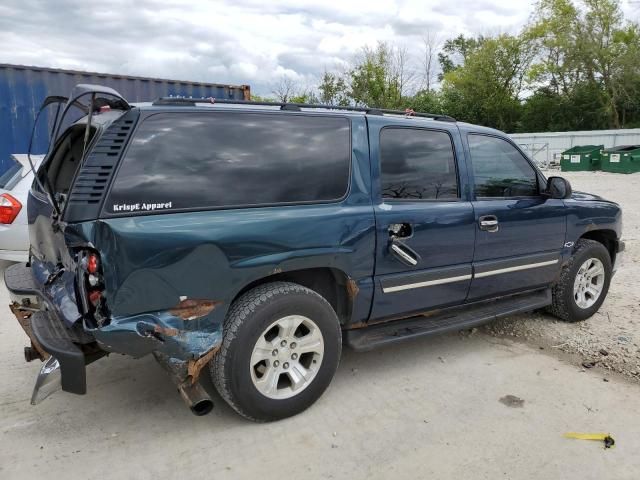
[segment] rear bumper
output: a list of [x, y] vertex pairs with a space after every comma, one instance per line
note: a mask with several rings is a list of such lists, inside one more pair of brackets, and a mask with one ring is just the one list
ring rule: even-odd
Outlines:
[[59, 362], [62, 375], [62, 389], [75, 393], [86, 393], [86, 384], [84, 366], [108, 352], [120, 353], [139, 358], [150, 353], [160, 354], [170, 359], [176, 374], [183, 379], [189, 378], [193, 383], [197, 380], [202, 369], [219, 349], [222, 339], [222, 322], [212, 320], [210, 314], [218, 303], [207, 300], [185, 299], [171, 309], [122, 317], [114, 316], [103, 326], [93, 329], [85, 329], [74, 298], [68, 294], [74, 285], [62, 276], [50, 283], [44, 270], [34, 263], [33, 269], [25, 264], [12, 265], [5, 270], [5, 282], [14, 303], [12, 310], [32, 342], [32, 349], [38, 352], [40, 358], [54, 357]]
[[94, 354], [88, 357], [82, 349], [83, 345], [91, 344], [94, 340], [91, 336], [82, 331], [68, 329], [60, 319], [50, 311], [42, 309], [46, 303], [37, 289], [29, 268], [23, 264], [17, 264], [5, 269], [5, 284], [11, 295], [13, 302], [11, 309], [30, 340], [33, 348], [43, 360], [54, 357], [60, 365], [61, 381], [62, 390], [73, 393], [80, 394], [86, 394], [86, 379], [85, 366], [90, 361], [101, 356], [100, 352], [94, 349]]
[[39, 343], [46, 352], [58, 360], [60, 366], [62, 391], [78, 394], [86, 394], [86, 363], [85, 354], [73, 341], [68, 331], [60, 321], [51, 317], [47, 311], [37, 311], [30, 318], [34, 341]]

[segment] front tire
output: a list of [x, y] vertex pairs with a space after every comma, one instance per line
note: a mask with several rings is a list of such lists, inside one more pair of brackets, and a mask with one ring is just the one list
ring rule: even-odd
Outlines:
[[595, 240], [580, 239], [577, 243], [573, 254], [562, 270], [559, 278], [553, 288], [552, 293], [553, 300], [549, 310], [553, 315], [566, 322], [575, 322], [582, 321], [592, 316], [601, 306], [607, 294], [612, 274], [612, 263], [610, 255], [605, 246]]
[[342, 342], [340, 325], [334, 310], [324, 298], [315, 292], [298, 284], [286, 282], [275, 282], [259, 286], [245, 293], [232, 304], [225, 320], [222, 347], [209, 366], [214, 386], [228, 404], [242, 416], [255, 421], [269, 421], [289, 417], [301, 412], [311, 405], [320, 397], [331, 381], [339, 363]]

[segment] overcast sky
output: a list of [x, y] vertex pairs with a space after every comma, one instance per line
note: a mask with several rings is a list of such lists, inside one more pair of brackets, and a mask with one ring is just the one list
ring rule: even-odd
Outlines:
[[213, 1], [143, 0], [115, 1], [57, 0], [53, 1], [3, 0], [0, 6], [0, 63], [11, 63], [218, 83], [251, 84], [253, 93], [268, 94], [282, 75], [288, 75], [303, 85], [313, 85], [313, 80], [325, 69], [339, 68], [364, 46], [374, 46], [378, 40], [406, 46], [418, 65], [422, 38], [428, 32], [444, 40], [460, 33], [469, 34], [514, 32], [526, 22], [531, 12], [532, 0], [235, 0]]

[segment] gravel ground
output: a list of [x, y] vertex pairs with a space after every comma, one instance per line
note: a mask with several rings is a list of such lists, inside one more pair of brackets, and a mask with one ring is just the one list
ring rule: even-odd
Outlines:
[[621, 267], [613, 278], [608, 296], [599, 312], [583, 323], [571, 324], [558, 321], [552, 316], [542, 313], [514, 316], [489, 325], [484, 329], [492, 335], [510, 337], [545, 348], [552, 348], [566, 353], [579, 354], [587, 368], [593, 361], [598, 367], [617, 372], [640, 381], [640, 290], [637, 283], [640, 277], [640, 174], [623, 175], [600, 172], [561, 172], [571, 182], [573, 189], [596, 194], [620, 204], [623, 210], [623, 238], [627, 244]]
[[[468, 336], [453, 334], [388, 346], [372, 352], [357, 353], [346, 348], [335, 378], [321, 399], [304, 413], [279, 422], [256, 424], [240, 418], [216, 393], [205, 375], [203, 383], [217, 405], [211, 414], [200, 418], [190, 414], [163, 369], [149, 356], [136, 360], [116, 354], [87, 366], [88, 393], [82, 396], [58, 392], [34, 407], [28, 403], [40, 362], [25, 363], [21, 355], [26, 337], [6, 307], [0, 309], [0, 445], [0, 479], [7, 480], [45, 477], [49, 479], [143, 480], [194, 478], [265, 480], [296, 479], [461, 479], [488, 480], [597, 479], [636, 480], [640, 478], [640, 416], [636, 413], [640, 386], [612, 373], [605, 384], [596, 368], [581, 373], [571, 358], [560, 359], [529, 345], [478, 333]], [[604, 450], [602, 442], [564, 439], [565, 432], [609, 432], [616, 441], [615, 448]], [[6, 291], [0, 282], [0, 307], [8, 302]]]

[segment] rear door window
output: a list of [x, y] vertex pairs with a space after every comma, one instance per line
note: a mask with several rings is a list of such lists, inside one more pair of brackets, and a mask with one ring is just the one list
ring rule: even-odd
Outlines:
[[350, 122], [346, 117], [226, 112], [162, 113], [150, 116], [139, 127], [123, 160], [105, 204], [105, 211], [112, 214], [126, 214], [156, 210], [199, 209], [296, 203], [336, 201], [344, 197], [348, 189], [351, 153]]
[[410, 128], [402, 128], [386, 127], [380, 133], [380, 149], [382, 196], [386, 199], [415, 200], [450, 200], [458, 198], [458, 187], [454, 152], [451, 138], [447, 132]]

